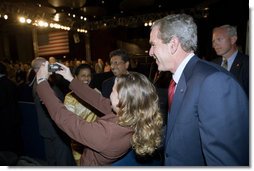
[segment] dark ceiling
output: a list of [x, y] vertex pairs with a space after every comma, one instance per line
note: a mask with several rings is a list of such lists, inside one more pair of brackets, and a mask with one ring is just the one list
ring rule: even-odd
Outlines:
[[[212, 5], [217, 2], [223, 0], [1, 0], [0, 5], [0, 14], [8, 13], [8, 15], [24, 15], [28, 17], [35, 18], [43, 18], [49, 20], [53, 20], [54, 16], [57, 14], [59, 18], [59, 21], [62, 25], [79, 27], [86, 26], [88, 27], [88, 22], [90, 28], [94, 25], [98, 25], [99, 22], [104, 22], [107, 20], [111, 22], [116, 18], [136, 16], [142, 15], [142, 17], [165, 12], [180, 11], [185, 9], [194, 11], [201, 10]], [[81, 22], [81, 18], [86, 17], [87, 19], [86, 21], [82, 20]], [[137, 18], [135, 18], [136, 22], [138, 22]]]
[[65, 12], [72, 12], [89, 17], [94, 16], [99, 16], [128, 15], [134, 15], [144, 13], [161, 11], [174, 9], [181, 8], [193, 8], [199, 4], [209, 4], [219, 0], [1, 0], [1, 6], [7, 5], [8, 6], [15, 6], [15, 8], [19, 8], [22, 10], [28, 8], [33, 8], [34, 12], [40, 11], [43, 9], [39, 9], [39, 4], [41, 4], [44, 11], [48, 13], [51, 9], [58, 13]]

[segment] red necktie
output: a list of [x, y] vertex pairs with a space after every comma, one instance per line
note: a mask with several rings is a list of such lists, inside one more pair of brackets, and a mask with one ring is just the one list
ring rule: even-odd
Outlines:
[[174, 80], [172, 79], [171, 79], [168, 92], [168, 109], [170, 110], [171, 105], [172, 103], [175, 90], [175, 86], [176, 84]]

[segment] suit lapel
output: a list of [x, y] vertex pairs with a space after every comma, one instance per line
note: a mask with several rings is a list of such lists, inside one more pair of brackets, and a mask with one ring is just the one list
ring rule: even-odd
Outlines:
[[185, 77], [186, 76], [182, 75], [180, 80], [179, 81], [174, 95], [172, 104], [170, 112], [168, 114], [167, 129], [167, 141], [171, 134], [177, 117], [180, 109], [182, 105], [183, 100], [186, 90], [186, 84]]
[[194, 69], [194, 67], [198, 60], [199, 60], [198, 57], [194, 56], [187, 64], [181, 76], [176, 88], [170, 112], [168, 113], [167, 130], [167, 135], [166, 144], [171, 134], [176, 121], [177, 116], [178, 118], [178, 113], [179, 113], [183, 102], [187, 87], [187, 82], [192, 74], [192, 72]]

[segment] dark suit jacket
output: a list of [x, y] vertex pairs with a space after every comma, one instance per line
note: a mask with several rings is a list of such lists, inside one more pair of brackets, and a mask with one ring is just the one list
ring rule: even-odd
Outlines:
[[[51, 118], [46, 107], [42, 102], [36, 91], [38, 86], [36, 82], [36, 80], [33, 86], [33, 93], [36, 109], [38, 121], [38, 126], [40, 134], [43, 138], [45, 147], [46, 159], [49, 165], [67, 166], [71, 166], [75, 165], [75, 161], [74, 161], [70, 144], [70, 139], [55, 123]], [[53, 90], [59, 101], [63, 102], [64, 98], [64, 95], [62, 91], [53, 83], [52, 82], [51, 87]]]
[[95, 88], [96, 88], [100, 91], [102, 91], [102, 85], [103, 81], [104, 81], [109, 78], [113, 76], [114, 76], [112, 72], [104, 72], [102, 73], [94, 73], [92, 77], [91, 84], [90, 82], [90, 87]]
[[[242, 86], [248, 97], [249, 97], [249, 56], [245, 55], [242, 53], [238, 51], [237, 55], [231, 67], [230, 71], [236, 78]], [[221, 65], [222, 59], [221, 57], [217, 58], [213, 61], [213, 62], [219, 65]]]
[[114, 85], [115, 79], [116, 77], [114, 76], [110, 78], [109, 78], [102, 83], [102, 90], [101, 92], [104, 97], [109, 98], [112, 91], [112, 89]]
[[166, 133], [165, 150], [165, 165], [182, 165], [194, 165], [198, 166], [207, 165], [249, 165], [249, 119], [248, 100], [243, 90], [231, 74], [219, 66], [199, 59], [195, 55], [187, 64], [181, 76], [176, 89], [168, 119], [168, 124]]
[[[33, 93], [34, 101], [36, 108], [38, 120], [39, 131], [42, 137], [52, 139], [58, 138], [60, 136], [57, 134], [63, 134], [62, 132], [56, 125], [50, 117], [50, 116], [48, 113], [47, 109], [43, 104], [36, 91], [37, 87], [37, 83], [35, 82], [33, 85]], [[59, 99], [63, 102], [64, 97], [63, 94], [58, 87], [54, 86], [52, 88]]]

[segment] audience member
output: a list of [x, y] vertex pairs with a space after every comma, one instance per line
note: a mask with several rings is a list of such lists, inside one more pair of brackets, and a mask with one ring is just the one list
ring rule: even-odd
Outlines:
[[24, 67], [24, 64], [22, 63], [18, 64], [15, 66], [17, 67], [16, 70], [17, 68], [16, 73], [16, 80], [15, 80], [17, 85], [25, 84], [26, 82], [26, 77], [27, 73]]
[[[85, 121], [90, 122], [91, 122], [95, 121], [97, 116], [89, 109], [89, 105], [87, 104], [83, 101], [72, 91], [65, 96], [64, 104], [69, 111], [71, 111], [85, 120]], [[78, 66], [75, 71], [75, 78], [76, 78], [84, 83], [89, 85], [91, 81], [92, 77], [91, 69], [90, 65], [86, 64], [82, 64]], [[71, 144], [73, 155], [77, 165], [80, 165], [80, 159], [83, 152], [83, 150], [84, 146], [74, 140], [73, 139]]]
[[111, 68], [108, 62], [105, 62], [104, 71], [105, 72], [110, 72], [111, 70]]
[[112, 91], [112, 90], [115, 80], [116, 77], [120, 77], [121, 75], [126, 74], [128, 73], [129, 61], [129, 56], [126, 51], [125, 51], [121, 49], [118, 49], [113, 51], [109, 53], [110, 61], [111, 71], [113, 72], [114, 76], [104, 81], [103, 80], [102, 87], [102, 91], [101, 91], [103, 96], [107, 98], [109, 98]]
[[53, 64], [57, 62], [55, 57], [51, 56], [50, 58], [49, 56], [49, 64]]
[[104, 72], [104, 63], [101, 58], [98, 58], [97, 63], [95, 65], [95, 71], [96, 73], [100, 73]]
[[56, 72], [62, 74], [64, 78], [70, 81], [70, 87], [74, 93], [80, 97], [80, 98], [99, 110], [105, 115], [96, 119], [95, 122], [88, 122], [83, 119], [72, 112], [67, 110], [63, 104], [56, 98], [47, 81], [48, 75], [48, 62], [46, 62], [40, 69], [37, 75], [37, 80], [38, 84], [37, 91], [40, 97], [50, 112], [52, 118], [60, 128], [66, 132], [70, 137], [86, 146], [84, 149], [81, 159], [81, 165], [109, 165], [118, 159], [123, 155], [132, 147], [138, 155], [144, 156], [153, 154], [156, 149], [161, 145], [162, 119], [161, 113], [159, 112], [158, 99], [155, 88], [149, 80], [144, 75], [136, 73], [130, 73], [117, 78], [113, 87], [113, 90], [109, 99], [104, 97], [99, 93], [77, 79], [73, 79], [69, 68], [61, 64], [62, 70]]
[[0, 151], [3, 152], [3, 151], [15, 153], [15, 154], [19, 155], [22, 153], [22, 149], [21, 128], [21, 117], [18, 105], [18, 96], [17, 87], [14, 82], [7, 78], [6, 66], [1, 62], [0, 63], [0, 112], [1, 116], [0, 123], [0, 135], [1, 139], [0, 144]]
[[212, 61], [220, 65], [230, 72], [232, 73], [242, 86], [248, 97], [249, 97], [249, 56], [245, 55], [239, 51], [236, 43], [238, 38], [237, 34], [237, 30], [236, 27], [228, 25], [223, 25], [219, 27], [216, 27], [213, 29], [212, 42], [213, 47], [217, 55], [222, 56]]
[[[62, 131], [61, 131], [50, 117], [48, 113], [48, 111], [44, 105], [41, 101], [36, 91], [37, 85], [36, 80], [33, 85], [33, 92], [34, 100], [36, 107], [38, 122], [39, 130], [40, 134], [43, 139], [45, 147], [45, 151], [47, 163], [50, 166], [69, 166], [76, 165], [73, 157], [71, 149], [70, 140], [68, 136]], [[33, 60], [31, 64], [33, 69], [37, 73], [42, 63], [46, 61], [47, 60], [41, 57], [38, 57]], [[64, 94], [61, 91], [55, 84], [51, 84], [53, 91], [54, 89], [54, 94], [56, 94], [59, 100], [63, 102], [64, 98]]]
[[[246, 95], [241, 87], [231, 74], [219, 66], [212, 64], [201, 59], [194, 54], [197, 47], [197, 27], [192, 17], [185, 14], [172, 14], [156, 21], [151, 28], [150, 37], [151, 49], [150, 47], [149, 55], [155, 58], [159, 71], [169, 71], [173, 74], [169, 93], [173, 98], [168, 114], [167, 128], [165, 138], [165, 165], [170, 166], [201, 166], [206, 165], [210, 166], [229, 165], [240, 165], [244, 166], [249, 165], [249, 119], [248, 100]], [[173, 80], [176, 83], [174, 88]]]

